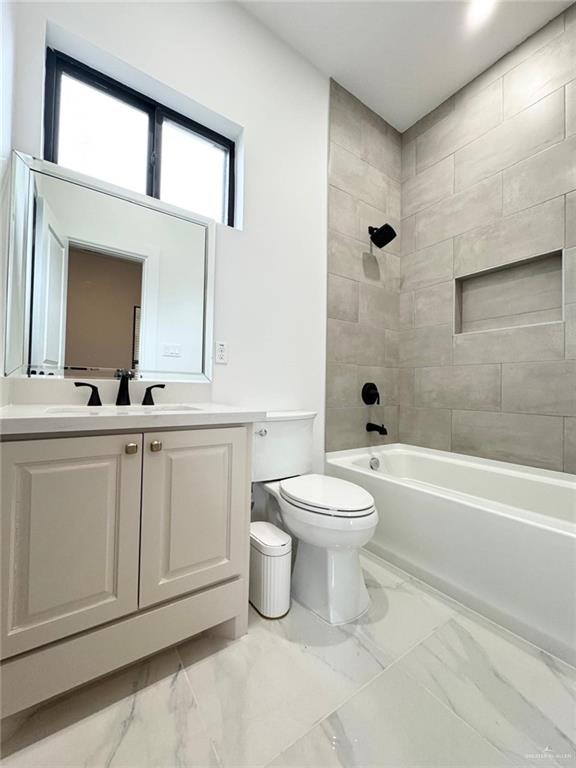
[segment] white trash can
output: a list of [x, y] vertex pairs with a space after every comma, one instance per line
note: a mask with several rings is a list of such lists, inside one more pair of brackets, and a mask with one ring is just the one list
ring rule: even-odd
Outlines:
[[291, 553], [291, 537], [286, 533], [271, 523], [258, 521], [250, 524], [250, 569], [249, 598], [250, 602], [259, 613], [267, 618], [278, 618], [284, 616], [290, 609]]

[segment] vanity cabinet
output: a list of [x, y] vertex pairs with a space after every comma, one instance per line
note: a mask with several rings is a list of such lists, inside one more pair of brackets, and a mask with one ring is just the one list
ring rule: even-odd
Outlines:
[[142, 500], [142, 528], [140, 574], [140, 606], [145, 607], [201, 588], [213, 583], [239, 576], [242, 568], [244, 547], [247, 462], [245, 432], [236, 428], [146, 434], [144, 441]]
[[142, 433], [102, 436], [18, 441], [0, 444], [2, 521], [2, 653], [5, 658], [121, 617], [138, 609], [138, 570]]
[[[106, 631], [118, 620], [116, 642], [123, 642], [122, 622], [143, 621], [157, 644], [176, 642], [169, 620], [155, 619], [152, 611], [178, 610], [179, 632], [186, 636], [229, 619], [236, 621], [232, 634], [242, 634], [247, 614], [246, 579], [248, 556], [250, 484], [249, 462], [251, 433], [245, 426], [222, 427], [6, 442], [0, 444], [2, 471], [2, 658], [8, 661], [27, 651], [42, 653], [47, 645], [56, 641], [79, 643], [87, 630]], [[191, 603], [188, 618], [181, 601], [185, 596]], [[196, 602], [199, 614], [194, 613], [194, 599], [203, 592], [202, 600]], [[113, 663], [113, 644], [106, 663]], [[207, 593], [213, 591], [213, 606]]]

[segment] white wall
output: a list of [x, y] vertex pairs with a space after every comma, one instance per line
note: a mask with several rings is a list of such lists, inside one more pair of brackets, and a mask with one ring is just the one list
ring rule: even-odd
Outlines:
[[[12, 105], [14, 66], [13, 28], [12, 7], [4, 3], [0, 3], [0, 296], [4, 297], [6, 293], [5, 281], [6, 269], [6, 256], [8, 244], [9, 179], [8, 169], [11, 144], [12, 120]], [[0, 359], [4, 360], [4, 327], [5, 319], [3, 310], [0, 314]], [[7, 391], [0, 377], [0, 407], [5, 402]], [[3, 298], [0, 304], [1, 311]]]
[[39, 157], [42, 153], [43, 74], [47, 27], [54, 24], [133, 67], [243, 127], [244, 162], [245, 166], [243, 230], [220, 228], [217, 243], [215, 338], [229, 343], [229, 365], [216, 367], [212, 393], [213, 400], [268, 408], [304, 408], [318, 410], [315, 442], [318, 460], [323, 446], [325, 343], [326, 221], [326, 179], [329, 81], [240, 8], [228, 3], [61, 3], [15, 4], [15, 93], [12, 135], [15, 148]]

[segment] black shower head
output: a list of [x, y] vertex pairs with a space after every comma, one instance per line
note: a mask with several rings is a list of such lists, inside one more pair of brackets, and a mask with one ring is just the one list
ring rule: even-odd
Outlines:
[[382, 248], [392, 241], [396, 236], [396, 232], [392, 226], [387, 223], [378, 228], [370, 226], [368, 228], [368, 232], [372, 243], [379, 248]]

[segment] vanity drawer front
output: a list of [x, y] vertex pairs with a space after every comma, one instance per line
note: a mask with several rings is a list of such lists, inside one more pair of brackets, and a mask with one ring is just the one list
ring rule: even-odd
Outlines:
[[2, 480], [2, 656], [11, 656], [117, 618], [137, 609], [142, 434], [132, 434], [3, 443], [0, 447]]
[[140, 607], [149, 606], [239, 575], [244, 567], [248, 536], [249, 514], [249, 481], [247, 463], [247, 431], [244, 427], [144, 434], [143, 488], [140, 587]]

